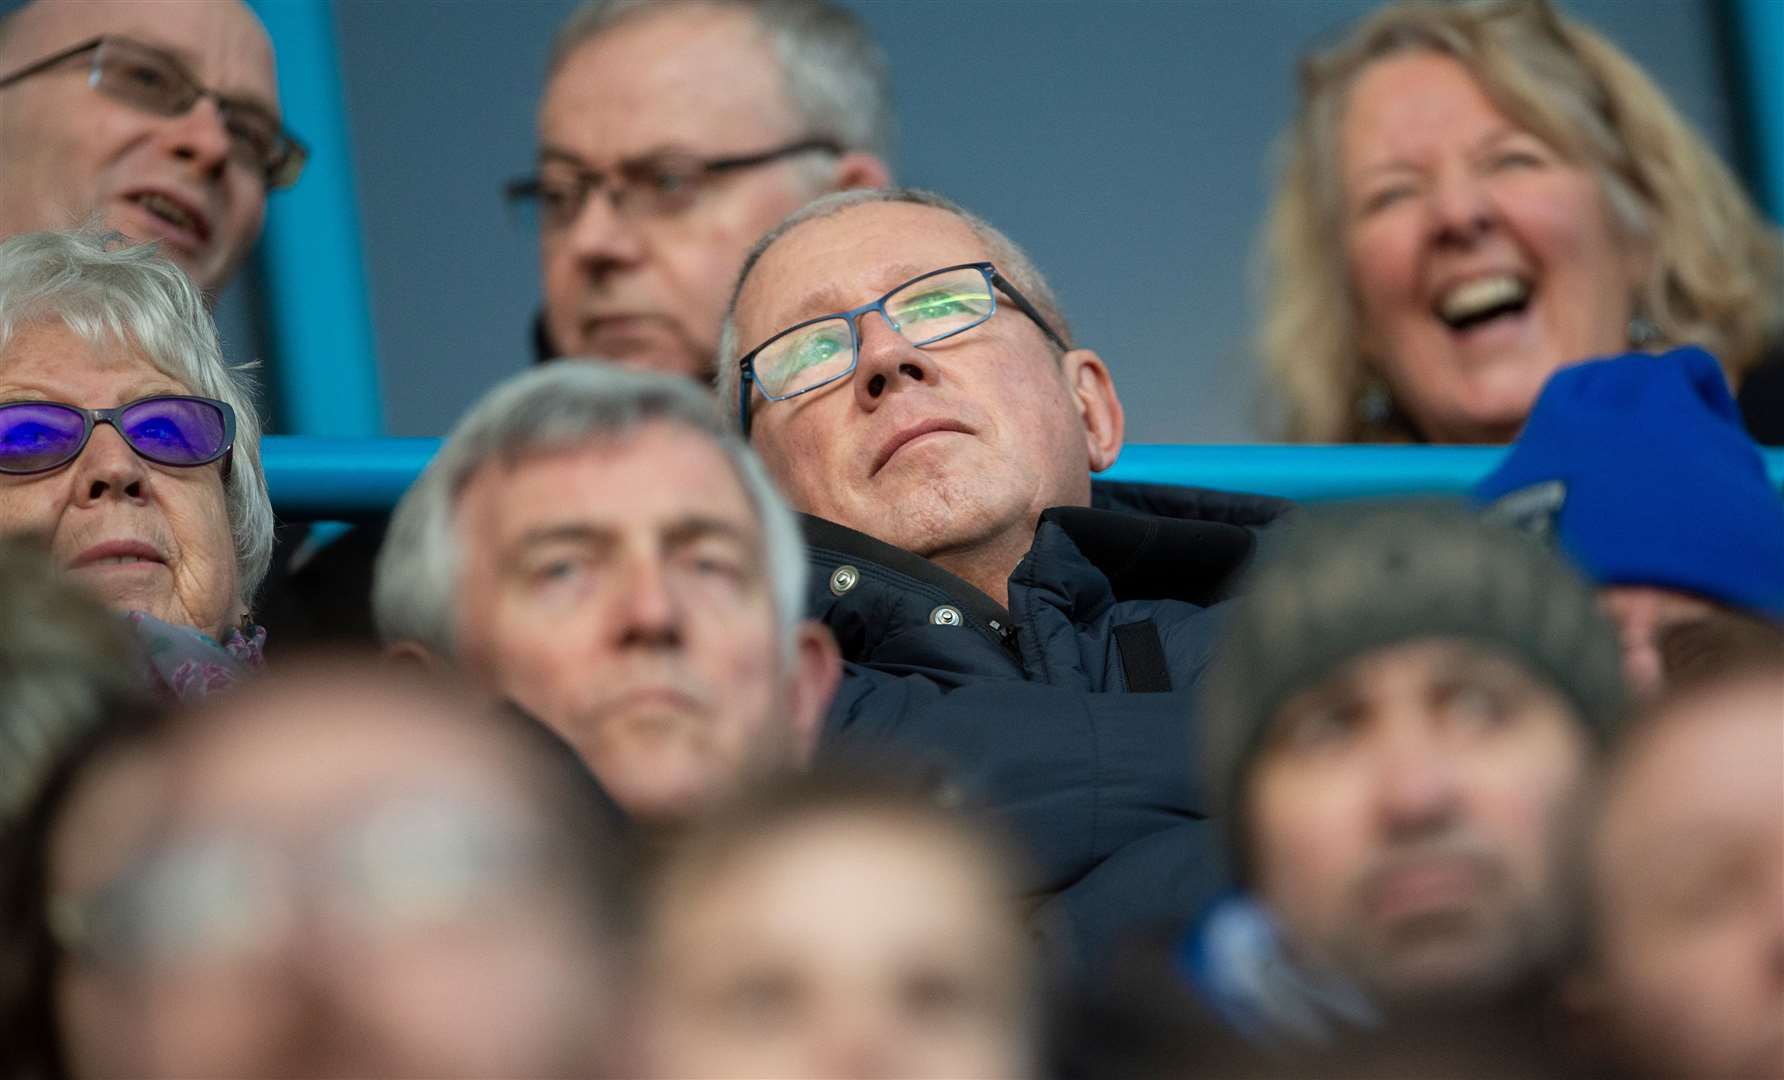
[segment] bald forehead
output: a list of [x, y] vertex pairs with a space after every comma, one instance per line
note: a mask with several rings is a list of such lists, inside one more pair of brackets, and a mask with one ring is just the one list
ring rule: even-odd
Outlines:
[[985, 242], [965, 220], [942, 208], [902, 202], [876, 202], [851, 206], [836, 213], [802, 222], [779, 237], [764, 251], [743, 282], [736, 307], [739, 329], [747, 332], [761, 316], [775, 323], [855, 306], [913, 277], [942, 267], [992, 258]]
[[170, 53], [185, 63], [202, 82], [230, 97], [245, 98], [276, 109], [277, 91], [273, 47], [262, 23], [250, 8], [236, 0], [33, 0], [0, 27], [0, 67], [9, 68], [100, 35], [119, 34]]

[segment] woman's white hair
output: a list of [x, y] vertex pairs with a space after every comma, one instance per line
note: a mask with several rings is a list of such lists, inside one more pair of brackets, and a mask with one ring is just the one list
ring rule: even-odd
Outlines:
[[15, 334], [28, 327], [58, 321], [93, 348], [129, 347], [190, 393], [227, 402], [237, 417], [231, 470], [224, 482], [225, 502], [236, 554], [238, 601], [247, 606], [266, 574], [272, 558], [274, 520], [260, 455], [261, 424], [253, 401], [253, 382], [243, 369], [224, 363], [214, 322], [197, 287], [177, 265], [157, 253], [156, 244], [134, 244], [118, 234], [87, 227], [76, 231], [25, 233], [0, 241], [0, 357]]
[[373, 606], [378, 631], [385, 643], [415, 642], [446, 658], [456, 654], [457, 600], [462, 560], [456, 532], [456, 500], [473, 475], [493, 461], [508, 462], [597, 439], [617, 439], [650, 422], [679, 424], [714, 443], [731, 462], [762, 526], [767, 570], [784, 648], [791, 650], [804, 607], [807, 572], [805, 549], [797, 521], [781, 499], [756, 456], [721, 417], [713, 395], [683, 377], [632, 370], [601, 361], [564, 359], [515, 377], [493, 389], [459, 421], [436, 456], [397, 505], [374, 571]]

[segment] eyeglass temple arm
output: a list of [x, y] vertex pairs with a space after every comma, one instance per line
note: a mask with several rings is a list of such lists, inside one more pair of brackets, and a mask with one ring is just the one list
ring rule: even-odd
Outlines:
[[84, 52], [94, 49], [103, 43], [103, 38], [96, 37], [29, 64], [25, 67], [0, 77], [0, 90], [50, 68]]
[[1027, 298], [1006, 278], [993, 266], [990, 271], [994, 285], [1006, 292], [1021, 311], [1039, 326], [1047, 337], [1063, 350], [1068, 351], [1072, 348], [1050, 324]]

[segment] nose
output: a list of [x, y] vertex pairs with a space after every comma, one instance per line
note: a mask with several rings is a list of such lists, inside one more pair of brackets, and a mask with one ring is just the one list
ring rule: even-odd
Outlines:
[[145, 500], [148, 471], [144, 462], [109, 424], [99, 424], [74, 464], [75, 499], [79, 505], [94, 505], [107, 498], [141, 501]]
[[899, 1068], [893, 1021], [878, 1014], [879, 1010], [867, 1003], [837, 1003], [820, 1022], [823, 1026], [818, 1035], [819, 1047], [814, 1075], [853, 1078], [857, 1080], [876, 1080], [911, 1074], [908, 1068]]
[[220, 180], [230, 157], [231, 143], [226, 122], [217, 102], [211, 96], [203, 96], [183, 114], [166, 119], [163, 141], [171, 155], [182, 162], [189, 163], [194, 172], [209, 183]]
[[655, 556], [641, 555], [627, 561], [616, 583], [608, 616], [614, 640], [619, 646], [658, 649], [678, 648], [682, 642], [683, 619], [682, 605], [676, 595], [664, 563]]
[[1495, 220], [1494, 205], [1484, 182], [1471, 168], [1459, 164], [1440, 172], [1434, 181], [1430, 201], [1433, 229], [1438, 242], [1464, 245], [1474, 242], [1493, 228]]
[[860, 355], [853, 381], [858, 404], [866, 411], [873, 411], [889, 393], [924, 383], [934, 384], [938, 380], [940, 372], [931, 355], [913, 345], [891, 326], [890, 322], [880, 312], [869, 312], [861, 316], [857, 326], [860, 342]]
[[1444, 829], [1459, 809], [1458, 789], [1452, 756], [1432, 735], [1420, 718], [1415, 729], [1405, 724], [1391, 725], [1400, 728], [1379, 750], [1375, 798], [1382, 826], [1388, 835], [1408, 837]]
[[644, 253], [643, 238], [635, 223], [620, 211], [611, 188], [601, 187], [588, 190], [564, 239], [564, 248], [571, 257], [597, 275], [615, 267], [631, 265], [640, 261]]

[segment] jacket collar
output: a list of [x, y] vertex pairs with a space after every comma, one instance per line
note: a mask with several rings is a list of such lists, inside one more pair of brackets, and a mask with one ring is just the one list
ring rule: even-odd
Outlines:
[[1091, 621], [1115, 601], [1171, 599], [1207, 606], [1224, 597], [1255, 545], [1254, 529], [1276, 519], [1293, 505], [1282, 499], [1161, 485], [1100, 482], [1093, 486], [1093, 507], [1057, 507], [1043, 512], [1033, 546], [1011, 576], [1011, 608], [1005, 608], [979, 589], [924, 558], [826, 519], [800, 514], [812, 570], [807, 611], [830, 625], [847, 659], [871, 658], [888, 639], [914, 626], [940, 624], [942, 607], [951, 607], [974, 635], [1015, 656], [1012, 629], [1035, 602], [1058, 608], [1077, 621]]

